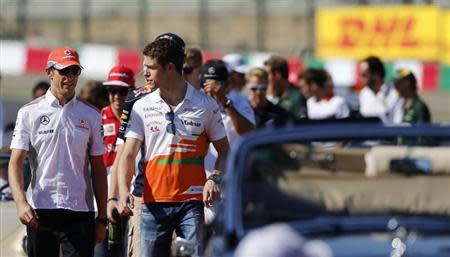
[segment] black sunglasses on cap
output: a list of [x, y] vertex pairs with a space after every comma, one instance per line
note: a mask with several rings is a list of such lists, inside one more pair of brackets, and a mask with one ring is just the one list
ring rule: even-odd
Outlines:
[[68, 76], [69, 74], [75, 76], [79, 76], [81, 73], [81, 68], [77, 66], [69, 66], [69, 67], [59, 70], [57, 70], [60, 75], [63, 76]]

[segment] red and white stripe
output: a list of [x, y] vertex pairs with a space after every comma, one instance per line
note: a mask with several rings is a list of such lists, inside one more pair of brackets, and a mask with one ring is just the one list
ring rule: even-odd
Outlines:
[[[92, 79], [105, 79], [111, 67], [121, 64], [130, 67], [136, 74], [140, 73], [142, 65], [141, 52], [139, 49], [133, 49], [119, 48], [107, 45], [90, 44], [86, 44], [76, 48], [80, 55], [80, 60], [84, 69], [82, 76]], [[29, 46], [21, 41], [0, 40], [0, 71], [2, 74], [18, 76], [30, 73], [40, 73], [44, 72], [48, 55], [51, 49]], [[436, 62], [423, 62], [416, 60], [397, 60], [392, 63], [394, 69], [405, 68], [411, 69], [415, 74], [418, 79], [420, 89], [426, 91], [432, 91], [438, 88], [440, 76], [440, 65]], [[336, 58], [325, 60], [324, 67], [329, 71], [332, 76], [336, 86], [350, 86], [358, 84], [358, 75], [359, 69], [358, 61], [353, 59]], [[305, 67], [304, 61], [295, 56], [286, 56], [289, 66], [290, 71], [289, 78], [291, 82], [297, 82], [297, 73]], [[259, 52], [248, 53], [248, 65], [252, 67], [263, 67], [264, 62], [273, 53]], [[216, 52], [204, 52], [204, 60], [222, 57], [224, 53], [215, 51]]]

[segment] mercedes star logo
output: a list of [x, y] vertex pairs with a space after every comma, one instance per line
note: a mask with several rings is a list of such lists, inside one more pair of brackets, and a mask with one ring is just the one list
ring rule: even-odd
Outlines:
[[44, 115], [40, 117], [40, 123], [44, 125], [45, 125], [49, 124], [50, 120], [50, 118], [48, 116]]

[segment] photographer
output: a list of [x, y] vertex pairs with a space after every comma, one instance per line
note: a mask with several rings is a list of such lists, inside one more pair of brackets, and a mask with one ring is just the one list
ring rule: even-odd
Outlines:
[[[213, 98], [219, 105], [223, 123], [230, 145], [241, 135], [255, 129], [255, 120], [254, 113], [250, 105], [248, 98], [238, 91], [234, 89], [230, 89], [228, 83], [228, 71], [224, 62], [220, 60], [210, 60], [203, 65], [201, 73], [201, 82], [204, 92]], [[213, 169], [215, 161], [217, 157], [217, 151], [210, 145], [208, 154], [205, 159], [205, 169], [209, 175]], [[206, 222], [209, 223], [214, 217], [214, 213], [213, 209], [206, 209]]]

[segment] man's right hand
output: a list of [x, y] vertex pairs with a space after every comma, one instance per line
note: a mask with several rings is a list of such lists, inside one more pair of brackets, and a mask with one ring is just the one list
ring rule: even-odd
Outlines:
[[39, 225], [38, 216], [34, 209], [25, 201], [24, 202], [18, 203], [17, 206], [17, 210], [18, 216], [23, 225], [27, 225], [34, 229], [37, 229]]
[[107, 215], [108, 219], [111, 223], [116, 224], [116, 220], [114, 218], [113, 212], [118, 209], [118, 202], [115, 200], [109, 200], [107, 204]]
[[134, 208], [134, 199], [132, 195], [133, 194], [126, 193], [128, 194], [121, 194], [119, 199], [119, 203], [117, 209], [120, 215], [123, 216], [133, 216], [133, 213], [130, 208]]

